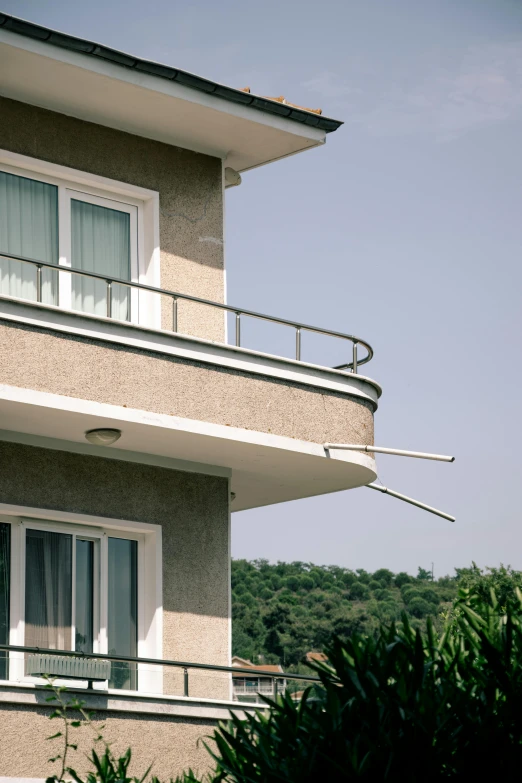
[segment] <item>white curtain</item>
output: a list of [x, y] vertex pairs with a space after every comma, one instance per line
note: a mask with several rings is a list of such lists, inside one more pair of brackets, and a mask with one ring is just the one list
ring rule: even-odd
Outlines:
[[[72, 256], [71, 261], [72, 268], [127, 280], [131, 280], [130, 255], [130, 217], [128, 213], [78, 200], [71, 199]], [[100, 316], [107, 316], [107, 286], [105, 282], [77, 275], [72, 275], [72, 294], [73, 308]], [[130, 289], [125, 286], [112, 284], [112, 317], [122, 320], [130, 320]]]
[[[1, 257], [2, 252], [55, 264], [58, 264], [58, 188], [53, 185], [0, 171], [0, 290], [0, 294], [32, 300], [36, 300], [36, 269], [34, 265]], [[49, 304], [57, 304], [57, 273], [43, 267], [42, 272], [42, 302]]]
[[26, 537], [25, 624], [25, 645], [53, 649], [72, 650], [72, 535], [28, 529]]

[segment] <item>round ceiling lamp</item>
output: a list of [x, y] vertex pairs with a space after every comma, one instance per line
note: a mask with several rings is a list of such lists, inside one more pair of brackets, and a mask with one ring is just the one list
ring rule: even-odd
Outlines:
[[101, 428], [99, 429], [94, 429], [86, 432], [85, 437], [91, 444], [101, 446], [109, 446], [115, 443], [121, 436], [121, 429]]

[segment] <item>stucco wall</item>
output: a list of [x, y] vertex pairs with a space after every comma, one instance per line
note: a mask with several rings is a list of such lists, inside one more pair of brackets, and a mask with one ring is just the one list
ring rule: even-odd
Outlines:
[[373, 441], [373, 413], [371, 404], [349, 395], [216, 366], [206, 365], [166, 355], [105, 343], [101, 341], [61, 334], [34, 327], [15, 324], [0, 319], [0, 383], [79, 398], [287, 436], [314, 442], [356, 442], [371, 445]]
[[[163, 468], [4, 442], [0, 442], [0, 502], [162, 525], [163, 557], [163, 657], [168, 659], [229, 665], [229, 542], [228, 479], [178, 471]], [[228, 674], [190, 672], [190, 695], [213, 698], [230, 698]], [[182, 695], [182, 675], [175, 670], [164, 672], [164, 692], [170, 695]]]
[[[221, 160], [84, 121], [8, 99], [0, 96], [0, 148], [157, 191], [160, 195], [161, 287], [221, 302], [224, 295], [223, 253], [223, 216]], [[212, 308], [179, 302], [178, 331], [218, 341], [224, 340], [224, 315]], [[172, 323], [170, 300], [163, 302], [163, 327], [170, 328]]]
[[[132, 750], [131, 774], [141, 777], [149, 765], [153, 764], [152, 774], [157, 775], [164, 782], [190, 767], [202, 774], [211, 768], [210, 758], [199, 739], [204, 739], [212, 733], [216, 723], [193, 719], [135, 715], [100, 712], [95, 717], [94, 726], [106, 725], [102, 733], [116, 755], [130, 746]], [[63, 728], [57, 720], [49, 721], [50, 709], [38, 707], [23, 707], [16, 705], [1, 705], [0, 712], [2, 738], [0, 742], [0, 776], [43, 778], [59, 772], [58, 763], [50, 764], [47, 759], [63, 751], [59, 740], [50, 742], [45, 739]], [[71, 742], [78, 743], [78, 751], [70, 751], [69, 764], [81, 774], [92, 768], [84, 756], [91, 751], [93, 734], [89, 726], [72, 730]]]

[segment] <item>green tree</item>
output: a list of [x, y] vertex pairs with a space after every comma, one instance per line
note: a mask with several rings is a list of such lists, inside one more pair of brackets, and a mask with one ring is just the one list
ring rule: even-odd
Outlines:
[[405, 572], [400, 572], [394, 576], [394, 583], [396, 587], [401, 588], [406, 584], [410, 583], [414, 581], [414, 577], [413, 577]]
[[394, 574], [389, 569], [382, 568], [373, 573], [373, 579], [381, 583], [383, 587], [390, 587], [392, 584], [394, 578]]
[[430, 603], [420, 596], [419, 597], [415, 597], [409, 602], [408, 607], [410, 613], [417, 618], [423, 618], [429, 615], [434, 615], [437, 610], [436, 606]]
[[369, 587], [365, 584], [357, 580], [350, 588], [350, 599], [354, 601], [368, 600], [370, 594]]

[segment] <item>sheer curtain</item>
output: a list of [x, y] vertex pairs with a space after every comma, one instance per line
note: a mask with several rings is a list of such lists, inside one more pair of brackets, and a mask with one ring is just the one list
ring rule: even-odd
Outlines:
[[[131, 280], [130, 245], [130, 217], [128, 213], [71, 198], [72, 268], [93, 272], [127, 280]], [[72, 294], [73, 308], [86, 312], [102, 316], [107, 315], [107, 287], [105, 282], [92, 279], [78, 275], [72, 275]], [[112, 317], [122, 320], [130, 320], [130, 288], [115, 284], [112, 287]]]
[[71, 629], [72, 623], [72, 535], [66, 534], [28, 529], [26, 536], [25, 620], [25, 645], [53, 649], [72, 649]]
[[[58, 264], [58, 188], [54, 185], [0, 171], [0, 295], [1, 294], [27, 299], [36, 300], [36, 266], [1, 257], [2, 252], [55, 264]], [[48, 304], [57, 304], [58, 281], [56, 272], [43, 268], [42, 273], [42, 301]]]

